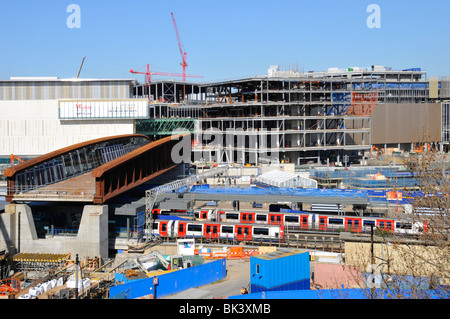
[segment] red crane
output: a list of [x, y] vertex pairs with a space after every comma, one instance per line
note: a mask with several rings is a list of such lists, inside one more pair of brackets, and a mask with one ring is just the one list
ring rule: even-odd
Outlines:
[[186, 61], [187, 57], [187, 53], [183, 50], [180, 39], [176, 23], [173, 13], [172, 11], [171, 13], [173, 22], [177, 38], [179, 48], [182, 60], [183, 61], [179, 64], [182, 66], [183, 72], [183, 80], [185, 83], [186, 79], [186, 68], [188, 65]]
[[135, 71], [132, 69], [130, 69], [130, 73], [138, 74], [142, 74], [146, 75], [146, 82], [148, 85], [151, 81], [151, 76], [154, 75], [172, 76], [179, 77], [187, 77], [185, 76], [192, 77], [203, 77], [201, 76], [193, 75], [189, 75], [176, 73], [172, 73], [156, 72], [150, 71], [149, 66], [149, 64], [147, 64], [147, 72], [141, 72]]

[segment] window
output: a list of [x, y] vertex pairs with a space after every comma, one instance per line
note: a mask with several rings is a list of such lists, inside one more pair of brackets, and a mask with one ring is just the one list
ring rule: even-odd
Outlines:
[[242, 214], [242, 220], [245, 221], [247, 220], [247, 215], [246, 214]]
[[208, 225], [206, 227], [206, 233], [210, 233], [211, 231], [211, 227], [212, 226]]
[[258, 264], [256, 264], [256, 274], [260, 274], [260, 265]]
[[405, 223], [397, 222], [396, 224], [396, 228], [405, 229], [412, 229], [412, 224], [410, 223]]
[[193, 224], [189, 224], [187, 228], [188, 231], [196, 231], [201, 232], [202, 230], [202, 225]]
[[250, 213], [248, 216], [248, 220], [251, 221], [253, 220], [253, 217]]
[[277, 218], [277, 222], [281, 222], [281, 216], [278, 215]]
[[218, 230], [218, 227], [217, 226], [213, 226], [213, 233], [216, 234], [217, 234]]
[[238, 235], [241, 235], [242, 233], [242, 228], [240, 227], [238, 227], [237, 232]]
[[[343, 219], [333, 218], [329, 218], [328, 223], [331, 225], [343, 225]], [[351, 220], [348, 220], [349, 224], [351, 224]]]
[[299, 219], [299, 217], [297, 216], [291, 216], [287, 215], [289, 216], [285, 216], [285, 222], [298, 223]]
[[222, 233], [233, 233], [233, 227], [231, 226], [222, 226]]
[[249, 228], [247, 227], [244, 228], [244, 233], [245, 235], [249, 235]]
[[226, 213], [226, 219], [239, 219], [239, 215], [236, 213]]
[[179, 224], [179, 232], [183, 232], [184, 230], [184, 224]]
[[161, 231], [166, 231], [167, 229], [167, 224], [166, 223], [162, 223], [161, 226]]
[[256, 214], [256, 220], [259, 221], [264, 221], [264, 223], [267, 219], [267, 216], [265, 215], [260, 214]]
[[363, 223], [363, 225], [368, 227], [373, 226], [375, 226], [375, 221], [371, 220], [364, 220]]
[[269, 232], [268, 228], [254, 228], [254, 235], [268, 235], [269, 233]]

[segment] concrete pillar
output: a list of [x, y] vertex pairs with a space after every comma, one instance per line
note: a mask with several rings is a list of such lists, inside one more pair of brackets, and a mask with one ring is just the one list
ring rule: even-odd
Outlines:
[[5, 213], [1, 215], [0, 222], [0, 245], [1, 247], [5, 246], [11, 254], [19, 252], [28, 247], [28, 243], [38, 239], [34, 222], [31, 209], [27, 204], [9, 204], [5, 206]]
[[77, 237], [77, 248], [80, 258], [100, 256], [107, 257], [108, 255], [108, 205], [85, 205], [83, 212]]
[[18, 252], [64, 254], [70, 253], [73, 258], [77, 253], [80, 258], [101, 256], [102, 257], [108, 257], [108, 205], [86, 205], [84, 208], [78, 233], [76, 237], [66, 236], [54, 236], [46, 238], [38, 238], [33, 218], [31, 207], [25, 204], [9, 204], [5, 206], [5, 213], [0, 215], [0, 247], [8, 248], [8, 251], [13, 254]]

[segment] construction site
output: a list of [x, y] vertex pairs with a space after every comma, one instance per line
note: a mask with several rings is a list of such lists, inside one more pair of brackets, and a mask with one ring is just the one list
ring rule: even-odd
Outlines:
[[[172, 20], [181, 59], [182, 73], [154, 72], [148, 63], [146, 70], [130, 69], [129, 73], [145, 79], [80, 79], [84, 56], [76, 78], [40, 77], [14, 77], [0, 81], [0, 263], [0, 299], [222, 299], [269, 298], [318, 299], [330, 289], [362, 289], [352, 297], [364, 299], [364, 289], [394, 289], [391, 275], [411, 275], [403, 268], [396, 274], [388, 263], [388, 281], [383, 276], [392, 245], [385, 237], [398, 235], [401, 244], [428, 248], [429, 216], [436, 214], [440, 207], [414, 205], [423, 195], [419, 176], [414, 173], [415, 164], [425, 161], [427, 154], [437, 154], [438, 160], [426, 167], [438, 176], [437, 197], [448, 199], [444, 186], [448, 184], [450, 129], [450, 77], [428, 77], [426, 70], [418, 67], [397, 70], [387, 66], [329, 68], [324, 71], [300, 71], [298, 67], [271, 65], [265, 74], [223, 81], [207, 82], [189, 81], [203, 76], [187, 74], [187, 54], [182, 45], [173, 13]], [[421, 284], [409, 283], [401, 288], [435, 292], [438, 287], [448, 292], [449, 278], [422, 266], [420, 272]], [[355, 255], [365, 251], [366, 264], [357, 264]], [[167, 80], [156, 79], [152, 76], [169, 76]], [[412, 218], [417, 210], [420, 219]], [[420, 254], [428, 257], [427, 249]]]

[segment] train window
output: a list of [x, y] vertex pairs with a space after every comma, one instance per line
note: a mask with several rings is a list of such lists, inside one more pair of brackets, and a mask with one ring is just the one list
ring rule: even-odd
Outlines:
[[343, 225], [343, 219], [329, 218], [328, 222], [331, 226], [331, 224], [334, 225]]
[[375, 221], [373, 220], [364, 220], [363, 223], [364, 226], [369, 226], [367, 227], [374, 226], [375, 226]]
[[277, 216], [277, 222], [281, 222], [281, 216]]
[[251, 221], [253, 220], [253, 216], [249, 214], [248, 216], [248, 220]]
[[202, 231], [202, 225], [193, 224], [189, 224], [187, 228], [188, 231]]
[[302, 218], [302, 223], [305, 224], [307, 223], [307, 217], [305, 216], [303, 217]]
[[321, 225], [325, 224], [325, 219], [326, 221], [325, 217], [320, 217], [319, 220], [320, 224], [323, 224]]
[[238, 227], [237, 232], [238, 235], [241, 235], [242, 233], [242, 228], [240, 227]]
[[287, 215], [286, 217], [285, 215], [285, 222], [290, 222], [297, 223], [299, 221], [299, 217], [297, 216], [291, 216]]
[[184, 230], [184, 224], [179, 224], [179, 232], [183, 232]]
[[269, 232], [268, 228], [254, 228], [253, 232], [255, 236], [256, 235], [268, 235], [269, 233]]
[[226, 219], [239, 219], [239, 215], [235, 213], [226, 213]]
[[249, 228], [245, 227], [244, 229], [244, 233], [245, 235], [249, 235]]
[[382, 228], [385, 228], [385, 225], [384, 221], [380, 221], [379, 225], [381, 229]]
[[247, 215], [246, 214], [242, 214], [242, 220], [245, 221], [247, 220]]
[[260, 272], [260, 265], [258, 264], [256, 264], [256, 274], [259, 274]]
[[233, 233], [233, 227], [231, 226], [222, 226], [222, 233]]
[[391, 222], [387, 222], [387, 227], [388, 229], [392, 229], [392, 223]]
[[167, 229], [167, 225], [168, 224], [164, 223], [162, 224], [161, 225], [161, 231], [166, 231]]
[[215, 235], [218, 231], [218, 227], [217, 226], [213, 226], [213, 232]]
[[410, 223], [405, 223], [397, 222], [396, 224], [396, 228], [405, 229], [412, 229], [412, 224]]
[[259, 221], [265, 221], [267, 220], [267, 216], [266, 215], [258, 214], [256, 216], [256, 220]]
[[211, 227], [212, 226], [208, 225], [206, 227], [206, 233], [210, 233], [211, 231]]
[[273, 222], [274, 222], [275, 218], [272, 214], [270, 217], [270, 221]]

